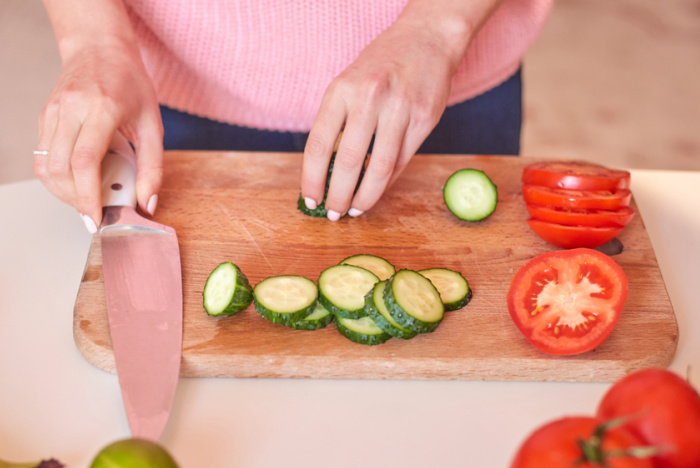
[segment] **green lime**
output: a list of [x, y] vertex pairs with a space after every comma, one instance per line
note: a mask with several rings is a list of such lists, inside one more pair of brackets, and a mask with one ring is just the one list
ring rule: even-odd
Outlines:
[[110, 444], [105, 447], [99, 452], [91, 463], [90, 468], [178, 468], [177, 464], [169, 453], [163, 447], [156, 443], [148, 440], [131, 438], [117, 441]]

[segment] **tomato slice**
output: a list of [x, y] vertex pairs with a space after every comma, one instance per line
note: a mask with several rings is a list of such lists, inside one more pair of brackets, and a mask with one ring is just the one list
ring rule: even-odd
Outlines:
[[621, 231], [623, 227], [619, 226], [615, 227], [571, 226], [547, 222], [531, 218], [527, 221], [533, 231], [541, 238], [552, 245], [566, 249], [579, 248], [579, 247], [590, 248], [596, 248], [608, 242], [616, 237]]
[[611, 191], [630, 188], [630, 173], [626, 171], [607, 168], [601, 165], [584, 162], [562, 161], [546, 161], [532, 164], [524, 168], [522, 178], [523, 184], [538, 185], [552, 188], [599, 191]]
[[557, 355], [571, 355], [587, 352], [597, 347], [606, 340], [615, 327], [627, 296], [628, 284], [624, 271], [608, 256], [592, 249], [574, 249], [548, 252], [532, 259], [517, 272], [511, 284], [507, 299], [509, 312], [516, 326], [533, 346], [544, 352]]
[[631, 207], [624, 207], [618, 210], [576, 209], [526, 204], [527, 210], [534, 219], [554, 223], [573, 226], [614, 227], [624, 227], [630, 222], [636, 212]]
[[614, 191], [585, 191], [579, 190], [557, 189], [534, 185], [523, 185], [522, 189], [524, 198], [526, 203], [537, 205], [552, 206], [575, 209], [589, 209], [618, 210], [629, 205], [632, 194], [628, 189], [622, 189]]

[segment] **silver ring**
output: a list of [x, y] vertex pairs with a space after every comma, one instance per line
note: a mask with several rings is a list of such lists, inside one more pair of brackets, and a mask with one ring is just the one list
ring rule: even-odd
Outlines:
[[48, 155], [49, 152], [46, 150], [34, 150], [33, 153], [35, 155]]

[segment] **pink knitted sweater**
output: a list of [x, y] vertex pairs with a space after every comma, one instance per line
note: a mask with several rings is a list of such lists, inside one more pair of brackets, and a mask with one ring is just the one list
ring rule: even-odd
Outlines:
[[[215, 120], [249, 127], [287, 131], [309, 131], [327, 85], [356, 58], [360, 51], [396, 20], [408, 0], [125, 0], [139, 40], [145, 64], [154, 81], [161, 103], [173, 108]], [[449, 104], [458, 103], [496, 86], [516, 71], [525, 52], [542, 29], [553, 0], [506, 0], [473, 40], [453, 80]]]

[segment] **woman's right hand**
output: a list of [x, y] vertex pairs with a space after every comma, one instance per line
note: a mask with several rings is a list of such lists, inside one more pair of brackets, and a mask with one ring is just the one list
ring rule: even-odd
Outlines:
[[[85, 28], [68, 28], [64, 12], [71, 9], [65, 5], [54, 5], [52, 16], [51, 2], [46, 2], [57, 36], [64, 68], [38, 119], [38, 150], [49, 153], [35, 155], [33, 170], [35, 174], [53, 195], [75, 208], [82, 216], [89, 231], [94, 232], [100, 224], [102, 216], [101, 193], [101, 162], [115, 133], [119, 131], [134, 145], [137, 157], [137, 200], [142, 209], [152, 214], [155, 208], [163, 171], [162, 124], [155, 90], [142, 62], [138, 48], [132, 34], [118, 35], [107, 33], [96, 36], [83, 34]], [[124, 11], [122, 22], [128, 20]]]

